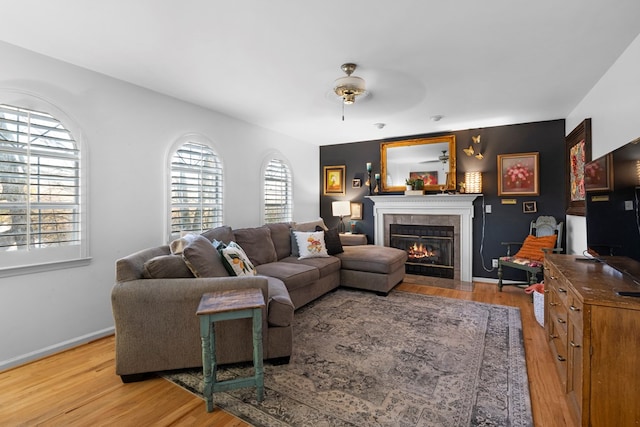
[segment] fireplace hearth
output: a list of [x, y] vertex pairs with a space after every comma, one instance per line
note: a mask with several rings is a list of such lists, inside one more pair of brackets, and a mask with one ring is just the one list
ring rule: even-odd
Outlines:
[[390, 224], [389, 229], [389, 246], [407, 251], [408, 259], [406, 263], [406, 273], [453, 279], [454, 277], [454, 226]]

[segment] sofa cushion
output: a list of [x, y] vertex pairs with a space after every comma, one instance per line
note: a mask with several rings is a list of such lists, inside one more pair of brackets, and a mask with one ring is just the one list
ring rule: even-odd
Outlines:
[[182, 254], [184, 261], [195, 277], [224, 277], [229, 275], [222, 262], [218, 253], [209, 240], [203, 236], [197, 236], [194, 240], [185, 247]]
[[313, 284], [320, 277], [318, 269], [309, 265], [288, 263], [289, 262], [276, 262], [259, 265], [261, 266], [256, 267], [259, 274], [276, 278], [282, 280], [289, 291]]
[[277, 255], [275, 247], [271, 237], [271, 230], [267, 227], [259, 227], [238, 229], [233, 231], [235, 237], [234, 241], [241, 246], [253, 265], [255, 266], [266, 263], [277, 261]]
[[231, 241], [228, 245], [219, 247], [218, 252], [219, 252], [224, 266], [230, 275], [237, 276], [253, 276], [257, 274], [256, 269], [240, 245], [233, 241]]
[[150, 259], [144, 263], [144, 278], [150, 279], [169, 278], [191, 278], [195, 276], [193, 274], [186, 264], [181, 255], [162, 255]]
[[344, 252], [336, 255], [341, 261], [343, 270], [350, 270], [365, 271], [375, 273], [389, 274], [403, 267], [407, 259], [407, 255], [406, 251], [399, 249], [374, 245], [362, 245], [358, 246], [343, 246]]
[[264, 225], [271, 230], [271, 238], [275, 248], [278, 260], [287, 257], [291, 254], [291, 237], [290, 232], [292, 223], [273, 223]]
[[[324, 232], [325, 243], [327, 250], [328, 255], [334, 255], [343, 252], [342, 244], [340, 238], [339, 232], [335, 229], [329, 229]], [[320, 226], [316, 226], [316, 231], [322, 231], [322, 228]]]
[[340, 260], [333, 256], [325, 258], [307, 258], [299, 260], [297, 257], [290, 256], [290, 257], [283, 258], [280, 262], [286, 262], [296, 264], [301, 264], [311, 266], [317, 268], [319, 271], [319, 277], [322, 278], [327, 276], [335, 272], [340, 270], [341, 264]]
[[298, 245], [299, 251], [299, 259], [322, 257], [329, 257], [325, 244], [323, 231], [313, 232], [308, 232], [294, 231]]
[[211, 241], [216, 240], [221, 241], [227, 244], [233, 240], [234, 240], [234, 235], [231, 227], [224, 225], [205, 231], [201, 235], [205, 237]]
[[267, 277], [268, 285], [268, 295], [269, 295], [267, 320], [269, 325], [274, 326], [286, 327], [292, 324], [295, 309], [285, 285], [281, 280], [273, 277]]

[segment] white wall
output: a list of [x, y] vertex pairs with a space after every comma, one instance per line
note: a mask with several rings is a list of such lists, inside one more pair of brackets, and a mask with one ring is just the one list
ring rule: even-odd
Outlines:
[[[597, 158], [618, 147], [640, 137], [640, 79], [638, 75], [640, 68], [640, 36], [638, 36], [566, 119], [566, 132], [567, 136], [584, 118], [592, 118], [592, 159]], [[584, 217], [576, 216], [567, 216], [568, 253], [580, 254], [587, 248], [586, 233], [586, 222]]]
[[274, 150], [284, 154], [294, 169], [294, 220], [316, 219], [319, 214], [319, 148], [181, 101], [0, 42], [0, 89], [15, 89], [39, 95], [71, 117], [84, 133], [89, 172], [89, 222], [91, 264], [87, 266], [36, 274], [29, 274], [0, 279], [0, 370], [110, 332], [113, 324], [109, 294], [114, 282], [115, 259], [144, 248], [164, 243], [165, 209], [165, 163], [169, 148], [183, 134], [195, 132], [208, 137], [223, 160], [225, 171], [225, 223], [235, 228], [260, 224], [261, 166], [266, 155]]

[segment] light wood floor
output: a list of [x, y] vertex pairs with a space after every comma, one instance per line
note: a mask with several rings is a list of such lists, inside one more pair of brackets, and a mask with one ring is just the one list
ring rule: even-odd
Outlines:
[[[244, 422], [218, 409], [211, 413], [206, 412], [204, 401], [179, 387], [161, 378], [155, 378], [136, 383], [123, 384], [114, 372], [114, 338], [107, 337], [71, 350], [0, 373], [0, 426], [114, 426], [219, 426], [224, 427], [247, 426]], [[397, 290], [520, 307], [521, 311], [531, 397], [535, 426], [554, 427], [573, 426], [552, 357], [545, 340], [543, 329], [536, 323], [530, 297], [517, 287], [505, 287], [502, 293], [497, 292], [497, 285], [480, 283], [473, 286], [473, 291], [442, 288], [407, 282], [398, 285]]]

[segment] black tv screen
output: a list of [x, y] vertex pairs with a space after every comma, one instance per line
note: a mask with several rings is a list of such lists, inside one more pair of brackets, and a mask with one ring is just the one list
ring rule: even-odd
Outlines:
[[639, 138], [589, 163], [585, 167], [587, 244], [590, 251], [594, 252], [600, 257], [605, 257], [604, 261], [615, 267], [617, 257], [627, 257], [640, 262], [640, 210], [639, 206], [640, 192], [640, 138]]

